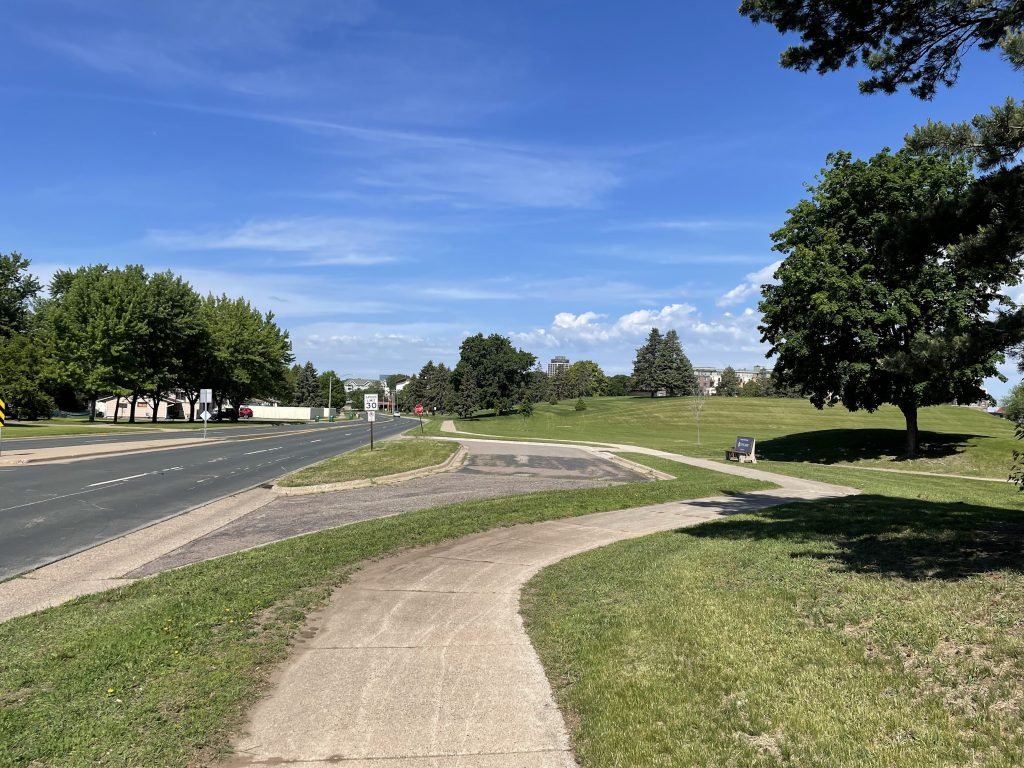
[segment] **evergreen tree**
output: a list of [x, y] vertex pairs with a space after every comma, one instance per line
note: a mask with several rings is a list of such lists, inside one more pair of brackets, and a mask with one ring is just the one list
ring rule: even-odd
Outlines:
[[298, 374], [294, 400], [298, 407], [323, 407], [325, 403], [321, 392], [318, 374], [311, 361], [307, 361]]
[[715, 393], [722, 396], [739, 396], [741, 389], [741, 383], [738, 373], [730, 366], [724, 369], [721, 376]]
[[662, 343], [662, 337], [658, 328], [652, 328], [644, 345], [637, 349], [635, 358], [631, 385], [633, 390], [649, 392], [652, 398], [660, 387], [659, 378], [657, 374], [657, 355]]
[[666, 389], [670, 396], [685, 396], [695, 394], [697, 386], [696, 377], [691, 363], [683, 350], [676, 330], [672, 329], [667, 332], [662, 340], [655, 357], [656, 375], [660, 386]]

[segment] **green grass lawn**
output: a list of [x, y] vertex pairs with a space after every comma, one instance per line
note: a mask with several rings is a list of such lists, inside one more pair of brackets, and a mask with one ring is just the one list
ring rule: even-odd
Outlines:
[[457, 421], [458, 430], [516, 438], [536, 438], [621, 443], [646, 446], [693, 456], [720, 458], [739, 434], [756, 437], [758, 455], [777, 462], [844, 463], [932, 472], [1006, 478], [1009, 472], [1012, 451], [1020, 445], [1014, 438], [1013, 425], [976, 409], [951, 406], [930, 407], [920, 410], [922, 457], [911, 460], [900, 460], [904, 443], [904, 420], [898, 409], [887, 405], [872, 415], [865, 412], [850, 413], [840, 406], [819, 411], [804, 400], [757, 398], [707, 398], [701, 416], [699, 445], [695, 418], [689, 398], [591, 398], [585, 411], [576, 411], [572, 400], [555, 405], [539, 404], [530, 419], [516, 415]]
[[144, 766], [148, 768], [205, 764], [225, 751], [230, 731], [238, 726], [309, 612], [323, 602], [361, 560], [501, 526], [574, 516], [659, 502], [751, 490], [765, 485], [651, 458], [651, 466], [672, 471], [678, 479], [565, 492], [547, 492], [459, 504], [370, 521], [294, 539], [163, 574], [130, 585], [0, 624], [0, 766]]
[[1017, 767], [1024, 762], [1024, 504], [1012, 485], [900, 476], [855, 469], [805, 467], [802, 474], [862, 488], [865, 495], [825, 502], [793, 504], [621, 543], [571, 558], [542, 571], [527, 587], [522, 604], [526, 624], [573, 729], [576, 752], [584, 768], [619, 766], [777, 766], [929, 768], [933, 766]]
[[[50, 437], [81, 435], [108, 435], [114, 437], [132, 432], [140, 432], [154, 429], [201, 430], [203, 426], [202, 422], [172, 422], [160, 421], [156, 423], [146, 422], [137, 422], [133, 424], [122, 422], [117, 423], [102, 421], [90, 423], [87, 419], [69, 418], [57, 418], [32, 422], [8, 422], [3, 429], [3, 439]], [[244, 426], [252, 422], [210, 422], [208, 428], [211, 430], [223, 427]]]
[[377, 442], [373, 451], [368, 446], [329, 459], [282, 478], [278, 484], [287, 487], [297, 487], [381, 477], [440, 464], [453, 455], [460, 448], [457, 443], [412, 438]]

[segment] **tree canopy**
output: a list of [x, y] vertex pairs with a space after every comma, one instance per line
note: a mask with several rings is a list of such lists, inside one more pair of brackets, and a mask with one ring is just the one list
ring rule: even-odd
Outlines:
[[495, 333], [485, 337], [480, 333], [465, 339], [460, 348], [460, 359], [454, 370], [453, 375], [457, 390], [461, 392], [467, 385], [476, 390], [477, 409], [494, 409], [498, 414], [511, 412], [514, 406], [525, 399], [525, 393], [529, 380], [529, 373], [536, 360], [534, 355], [514, 347], [508, 338]]
[[781, 32], [799, 34], [802, 44], [789, 47], [781, 55], [781, 65], [804, 72], [814, 69], [821, 74], [862, 63], [872, 72], [861, 84], [862, 91], [891, 93], [906, 85], [920, 98], [931, 98], [940, 85], [949, 86], [957, 81], [963, 55], [974, 46], [986, 51], [998, 48], [1016, 69], [1024, 68], [1024, 4], [1016, 0], [824, 0], [743, 0], [739, 11], [756, 22], [769, 22]]
[[716, 388], [716, 394], [722, 396], [738, 396], [741, 392], [741, 380], [735, 369], [728, 365], [723, 371]]
[[867, 161], [854, 161], [848, 153], [831, 154], [817, 185], [809, 188], [811, 196], [792, 209], [787, 223], [773, 235], [776, 250], [787, 256], [776, 273], [779, 284], [763, 286], [761, 333], [778, 359], [776, 371], [783, 381], [798, 385], [818, 408], [840, 402], [851, 410], [874, 410], [884, 402], [898, 406], [907, 420], [907, 453], [917, 451], [917, 408], [951, 401], [972, 402], [984, 396], [981, 381], [996, 374], [1003, 350], [1020, 337], [1018, 312], [1001, 290], [1020, 281], [1021, 256], [1004, 260], [1000, 270], [992, 263], [979, 267], [954, 246], [977, 228], [970, 212], [972, 176], [967, 163], [938, 155], [921, 155], [905, 150], [894, 153], [885, 150]]

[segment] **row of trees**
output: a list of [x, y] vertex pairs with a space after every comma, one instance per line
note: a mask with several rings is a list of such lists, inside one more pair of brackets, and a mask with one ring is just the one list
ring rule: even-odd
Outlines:
[[152, 420], [157, 420], [156, 405], [170, 390], [182, 391], [190, 404], [189, 418], [194, 419], [200, 388], [212, 388], [217, 406], [279, 393], [293, 358], [288, 333], [277, 326], [271, 313], [260, 313], [245, 300], [211, 295], [201, 297], [180, 277], [169, 271], [151, 274], [137, 264], [121, 268], [95, 265], [57, 272], [51, 280], [48, 297], [42, 297], [42, 284], [28, 272], [30, 262], [18, 253], [0, 254], [0, 380], [11, 414], [23, 419], [48, 415], [58, 406], [72, 411], [86, 403], [93, 418], [97, 398], [107, 395], [123, 396], [130, 404], [129, 420], [134, 422], [137, 403], [144, 398], [154, 403]]
[[[874, 410], [884, 402], [898, 406], [906, 418], [906, 452], [913, 456], [918, 450], [917, 410], [923, 406], [953, 401], [972, 402], [987, 397], [981, 386], [986, 377], [999, 375], [997, 366], [1006, 351], [1020, 352], [1024, 331], [1024, 313], [1004, 295], [1005, 286], [1019, 284], [1024, 263], [1024, 106], [1009, 98], [988, 113], [959, 124], [928, 123], [914, 129], [899, 152], [884, 150], [868, 160], [855, 160], [845, 151], [830, 155], [817, 183], [772, 238], [785, 259], [777, 272], [778, 284], [763, 287], [761, 336], [778, 358], [776, 370], [820, 407], [841, 403], [851, 410]], [[1015, 69], [1024, 68], [1024, 4], [1016, 0], [951, 0], [942, 3], [902, 0], [884, 3], [850, 3], [843, 0], [742, 0], [741, 13], [801, 38], [781, 56], [784, 67], [827, 72], [863, 63], [871, 75], [860, 84], [863, 91], [891, 93], [908, 86], [914, 95], [926, 99], [957, 81], [962, 55], [970, 49], [999, 50]]]
[[508, 338], [495, 334], [489, 336], [477, 335], [466, 339], [460, 347], [460, 359], [454, 369], [429, 361], [409, 382], [398, 396], [398, 406], [404, 410], [410, 410], [416, 405], [421, 405], [429, 412], [455, 413], [465, 418], [480, 410], [493, 410], [499, 414], [517, 411], [528, 415], [536, 403], [605, 395], [627, 395], [630, 389], [630, 377], [622, 375], [607, 377], [598, 364], [588, 360], [580, 361], [549, 376], [537, 362], [535, 356], [513, 346]]

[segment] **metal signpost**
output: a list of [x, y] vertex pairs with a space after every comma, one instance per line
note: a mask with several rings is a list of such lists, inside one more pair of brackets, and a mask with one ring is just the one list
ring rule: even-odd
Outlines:
[[364, 394], [364, 408], [367, 413], [367, 419], [370, 425], [370, 446], [371, 452], [374, 448], [373, 425], [375, 421], [375, 416], [378, 409], [378, 394]]
[[212, 393], [212, 389], [200, 389], [200, 406], [202, 410], [200, 417], [203, 421], [204, 425], [203, 430], [203, 439], [206, 439], [207, 424], [211, 414], [209, 410], [213, 402]]
[[0, 398], [0, 456], [2, 456], [2, 434], [6, 419], [6, 405], [4, 401]]

